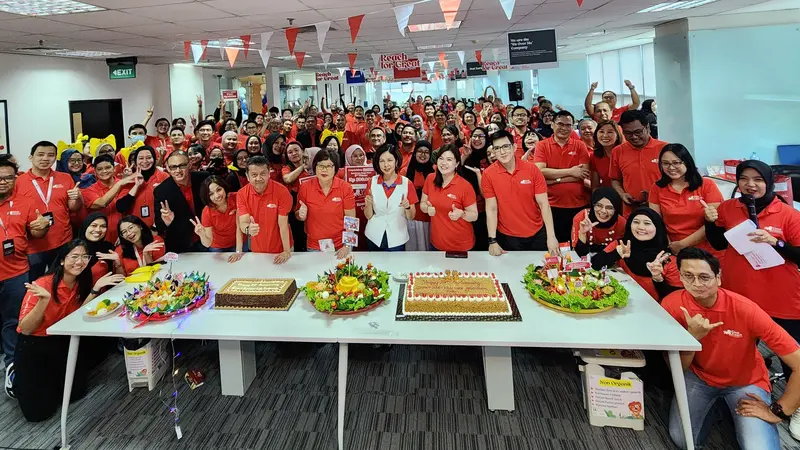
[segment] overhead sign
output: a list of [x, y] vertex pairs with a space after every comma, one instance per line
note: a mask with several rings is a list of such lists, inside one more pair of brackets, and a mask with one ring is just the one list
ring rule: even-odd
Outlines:
[[486, 70], [483, 67], [481, 63], [477, 62], [466, 62], [466, 73], [467, 77], [471, 77], [486, 76], [487, 74]]
[[391, 69], [395, 67], [399, 63], [404, 62], [410, 60], [405, 53], [397, 53], [399, 54], [385, 55], [380, 55], [380, 65], [379, 69]]
[[554, 29], [541, 30], [516, 32], [508, 32], [509, 65], [514, 66], [529, 64], [544, 65], [550, 67], [557, 67], [558, 63], [557, 55], [556, 34]]
[[319, 82], [327, 82], [338, 81], [339, 79], [339, 74], [328, 71], [329, 72], [316, 72], [316, 81]]
[[223, 100], [236, 100], [239, 98], [238, 91], [236, 90], [222, 90], [221, 92], [221, 96]]
[[136, 78], [136, 68], [135, 64], [132, 63], [128, 64], [117, 64], [109, 66], [109, 77], [111, 80], [120, 79], [129, 79]]
[[403, 79], [419, 79], [421, 76], [421, 67], [419, 59], [408, 59], [401, 61], [397, 61], [393, 69], [394, 75], [394, 79], [398, 80]]
[[356, 70], [354, 75], [352, 70], [345, 70], [346, 84], [361, 84], [366, 83], [365, 75], [362, 71]]

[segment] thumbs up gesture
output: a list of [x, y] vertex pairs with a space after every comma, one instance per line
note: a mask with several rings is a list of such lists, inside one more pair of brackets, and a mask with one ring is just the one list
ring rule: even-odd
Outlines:
[[435, 216], [436, 212], [436, 210], [430, 202], [431, 201], [426, 201], [427, 213], [427, 214], [431, 217]]
[[249, 224], [247, 228], [247, 231], [250, 236], [256, 236], [258, 235], [260, 231], [260, 227], [255, 221], [253, 217], [251, 216], [249, 220]]
[[36, 213], [37, 216], [36, 219], [29, 223], [29, 228], [33, 231], [39, 231], [47, 229], [49, 226], [49, 221], [46, 217], [42, 216], [39, 210], [37, 208]]
[[456, 221], [463, 217], [464, 214], [464, 210], [457, 208], [454, 203], [452, 206], [452, 210], [448, 213], [449, 216], [452, 221]]
[[704, 209], [705, 220], [709, 222], [715, 222], [719, 218], [717, 208], [711, 205], [708, 205], [705, 201], [701, 200], [700, 202]]
[[69, 200], [76, 200], [80, 198], [81, 197], [81, 193], [79, 187], [79, 182], [75, 184], [75, 186], [67, 191], [67, 195]]
[[164, 200], [166, 201], [161, 202], [160, 207], [160, 212], [162, 220], [166, 226], [170, 226], [174, 219], [175, 215], [173, 211], [169, 208], [168, 201]]
[[405, 209], [411, 208], [410, 207], [410, 203], [406, 197], [405, 194], [403, 194], [401, 199], [400, 206]]
[[305, 221], [307, 218], [308, 209], [304, 202], [300, 201], [300, 206], [297, 211], [297, 218], [302, 221]]

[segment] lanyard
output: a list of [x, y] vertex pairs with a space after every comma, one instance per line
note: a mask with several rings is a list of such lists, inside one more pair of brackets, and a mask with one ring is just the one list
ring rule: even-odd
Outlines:
[[34, 179], [31, 180], [33, 185], [37, 192], [40, 198], [44, 203], [45, 207], [49, 209], [49, 202], [51, 198], [53, 185], [53, 177], [51, 176], [48, 180], [48, 185], [47, 196], [44, 195], [36, 180]]
[[137, 259], [138, 267], [143, 267], [144, 265], [144, 259], [142, 255], [141, 257], [139, 253], [134, 244], [134, 246], [133, 247], [136, 258]]
[[[8, 237], [8, 233], [5, 225], [2, 219], [0, 217], [0, 227], [3, 231], [6, 238]], [[6, 217], [10, 224], [10, 218], [9, 220], [11, 210], [13, 207], [13, 201], [9, 201], [9, 210], [5, 213]]]

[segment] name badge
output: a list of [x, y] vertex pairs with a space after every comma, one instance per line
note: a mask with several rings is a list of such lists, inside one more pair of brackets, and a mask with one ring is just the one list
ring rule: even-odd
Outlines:
[[141, 215], [140, 213], [141, 218], [146, 218], [150, 216], [150, 211], [149, 206], [142, 206], [140, 211]]
[[6, 256], [10, 256], [14, 254], [15, 250], [15, 248], [13, 239], [7, 239], [2, 242], [3, 250], [3, 255]]
[[51, 227], [54, 225], [54, 216], [52, 212], [46, 212], [42, 215], [44, 217], [48, 220], [50, 228]]

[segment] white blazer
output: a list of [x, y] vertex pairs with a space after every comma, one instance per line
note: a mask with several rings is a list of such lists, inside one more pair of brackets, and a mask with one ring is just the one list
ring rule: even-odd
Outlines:
[[373, 216], [368, 220], [365, 230], [365, 235], [375, 246], [380, 246], [385, 232], [386, 234], [388, 247], [395, 247], [405, 244], [409, 239], [406, 216], [404, 208], [400, 206], [403, 196], [407, 195], [409, 182], [406, 177], [398, 175], [395, 188], [391, 196], [387, 198], [383, 185], [378, 183], [378, 174], [371, 178], [371, 194], [373, 198]]

